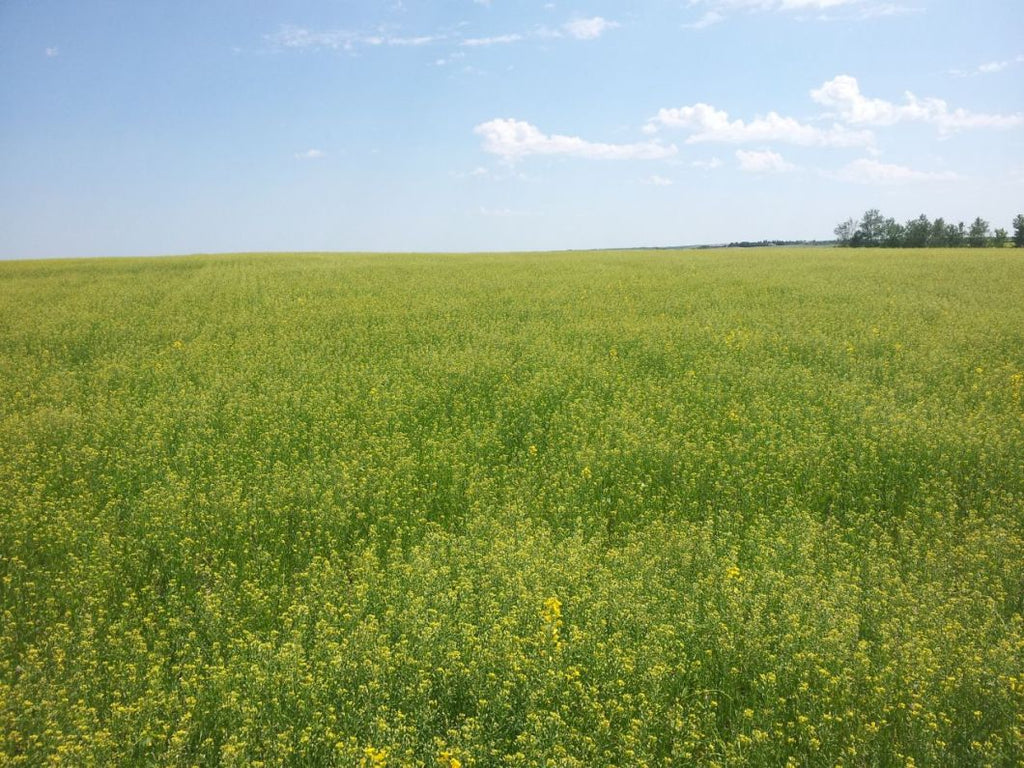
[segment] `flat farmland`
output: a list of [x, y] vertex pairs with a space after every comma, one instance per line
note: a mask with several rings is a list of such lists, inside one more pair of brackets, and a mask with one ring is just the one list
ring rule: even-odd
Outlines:
[[247, 255], [0, 263], [0, 762], [10, 765], [660, 766], [1017, 766], [1024, 756], [1024, 256], [1013, 250], [760, 249], [465, 255]]

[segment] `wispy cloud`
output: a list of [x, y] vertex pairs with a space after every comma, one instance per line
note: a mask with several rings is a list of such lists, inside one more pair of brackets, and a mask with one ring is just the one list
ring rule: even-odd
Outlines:
[[770, 150], [758, 151], [737, 150], [735, 154], [741, 171], [752, 173], [769, 174], [782, 173], [795, 170], [795, 166], [787, 161], [779, 154]]
[[1024, 114], [999, 114], [973, 113], [963, 109], [951, 109], [944, 100], [936, 98], [920, 99], [908, 91], [903, 104], [896, 104], [882, 99], [866, 97], [861, 93], [857, 79], [848, 75], [839, 75], [811, 92], [812, 99], [823, 106], [836, 110], [836, 115], [846, 123], [864, 126], [890, 126], [904, 122], [922, 122], [934, 125], [946, 134], [966, 129], [991, 128], [995, 129], [1016, 127], [1024, 125]]
[[998, 73], [1017, 65], [1024, 64], [1024, 54], [1020, 54], [1012, 58], [987, 62], [968, 70], [958, 69], [950, 69], [949, 74], [959, 77], [965, 77]]
[[924, 8], [919, 6], [908, 6], [895, 3], [878, 3], [870, 4], [862, 3], [857, 5], [845, 8], [839, 13], [833, 13], [827, 12], [819, 14], [813, 18], [818, 21], [829, 22], [847, 22], [866, 21], [924, 13]]
[[515, 33], [513, 34], [507, 34], [488, 37], [468, 38], [461, 41], [461, 45], [468, 47], [484, 47], [494, 45], [510, 44], [522, 41], [524, 38], [522, 34]]
[[690, 0], [690, 6], [706, 6], [735, 11], [792, 11], [825, 10], [842, 6], [855, 5], [865, 0]]
[[653, 186], [663, 187], [672, 186], [674, 182], [669, 178], [657, 175], [653, 175], [642, 182], [644, 183]]
[[645, 128], [646, 133], [654, 133], [663, 128], [683, 129], [692, 132], [685, 142], [690, 143], [714, 142], [740, 144], [751, 143], [779, 142], [802, 146], [835, 147], [869, 146], [873, 141], [873, 135], [868, 131], [852, 131], [840, 125], [824, 128], [806, 124], [790, 117], [784, 117], [773, 111], [747, 122], [741, 119], [731, 120], [729, 114], [708, 104], [699, 103], [694, 105], [677, 108], [661, 109], [655, 117], [650, 120]]
[[717, 157], [713, 157], [707, 160], [696, 160], [691, 162], [692, 167], [704, 170], [714, 170], [720, 168], [725, 163]]
[[[595, 40], [607, 32], [620, 26], [618, 22], [597, 16], [589, 18], [579, 18], [571, 20], [556, 28], [541, 26], [527, 32], [515, 32], [483, 36], [465, 37], [450, 30], [441, 34], [413, 35], [398, 35], [383, 30], [370, 32], [344, 29], [318, 30], [292, 25], [283, 25], [275, 33], [264, 35], [264, 39], [274, 48], [296, 50], [341, 50], [351, 52], [361, 48], [384, 47], [415, 47], [447, 43], [466, 48], [477, 48], [518, 43], [529, 40], [539, 40], [557, 38], [568, 38], [586, 41]], [[436, 59], [439, 65], [447, 62], [452, 57]], [[56, 48], [47, 50], [47, 56], [51, 50], [56, 54]]]
[[954, 181], [961, 178], [958, 174], [951, 172], [931, 172], [915, 170], [904, 166], [883, 163], [872, 159], [864, 158], [853, 161], [844, 167], [837, 173], [831, 175], [842, 181], [861, 184], [886, 186], [926, 182]]
[[44, 51], [44, 55], [49, 58], [53, 58], [59, 56], [59, 49], [56, 47], [47, 47]]
[[510, 162], [534, 155], [567, 156], [594, 159], [638, 159], [649, 160], [666, 158], [676, 154], [677, 148], [673, 145], [667, 146], [657, 142], [648, 142], [628, 144], [614, 144], [588, 141], [578, 137], [544, 133], [530, 123], [513, 119], [496, 119], [476, 126], [474, 132], [483, 138], [483, 149]]
[[[856, 21], [915, 13], [922, 9], [891, 2], [872, 2], [868, 0], [690, 0], [690, 7], [707, 9], [703, 16], [683, 27], [691, 29], [702, 29], [725, 20], [729, 15], [743, 13], [788, 13], [797, 18], [824, 21]], [[837, 15], [836, 11], [844, 12]]]
[[724, 21], [726, 18], [724, 14], [714, 10], [709, 10], [702, 15], [699, 19], [694, 22], [682, 25], [684, 29], [702, 30]]
[[585, 41], [596, 40], [607, 32], [620, 26], [618, 22], [609, 20], [599, 17], [573, 19], [555, 28], [544, 26], [539, 26], [528, 32], [521, 32], [482, 37], [462, 39], [461, 45], [469, 47], [477, 47], [521, 42], [529, 40], [543, 40], [563, 38], [569, 38]]
[[359, 47], [395, 46], [400, 47], [414, 47], [427, 45], [442, 41], [444, 37], [431, 35], [411, 36], [403, 36], [386, 33], [370, 33], [347, 30], [331, 30], [317, 31], [295, 26], [282, 26], [277, 33], [265, 35], [265, 39], [274, 47], [301, 50], [317, 50], [322, 49], [351, 51]]
[[309, 160], [325, 158], [325, 153], [319, 149], [309, 149], [305, 151], [294, 154], [295, 159]]
[[597, 39], [606, 32], [619, 26], [617, 22], [607, 20], [599, 16], [589, 18], [581, 18], [572, 20], [563, 25], [563, 28], [570, 37], [581, 40], [590, 40]]

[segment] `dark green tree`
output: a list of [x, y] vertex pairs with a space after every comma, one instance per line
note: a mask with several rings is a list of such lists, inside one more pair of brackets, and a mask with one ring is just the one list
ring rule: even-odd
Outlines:
[[884, 223], [882, 234], [882, 247], [895, 248], [903, 247], [905, 236], [905, 229], [903, 225], [897, 222], [892, 218], [887, 218]]
[[864, 214], [857, 232], [860, 247], [877, 247], [881, 245], [885, 222], [885, 220], [878, 209], [870, 209]]
[[1009, 239], [1007, 230], [1003, 228], [997, 228], [994, 232], [992, 243], [993, 246], [1000, 248], [1005, 247]]
[[942, 217], [938, 217], [932, 224], [928, 239], [928, 247], [939, 248], [948, 247], [949, 243], [946, 223]]
[[1020, 248], [1024, 248], [1024, 214], [1018, 214], [1014, 219], [1012, 224], [1014, 229], [1014, 234], [1013, 238], [1014, 246]]
[[961, 222], [956, 225], [951, 224], [947, 226], [947, 242], [949, 247], [963, 247], [966, 238], [965, 223]]
[[971, 225], [968, 236], [968, 244], [973, 248], [985, 247], [988, 243], [989, 233], [989, 223], [978, 216]]
[[909, 248], [925, 248], [928, 244], [929, 236], [931, 232], [931, 222], [925, 214], [921, 214], [920, 216], [907, 222], [905, 228], [904, 241], [904, 245]]
[[841, 247], [849, 247], [860, 225], [860, 221], [850, 218], [835, 227], [834, 232], [837, 238], [838, 245]]

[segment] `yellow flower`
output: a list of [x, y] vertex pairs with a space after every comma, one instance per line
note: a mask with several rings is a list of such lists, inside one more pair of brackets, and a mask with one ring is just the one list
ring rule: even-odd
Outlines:
[[545, 621], [549, 623], [555, 623], [562, 617], [561, 609], [562, 603], [557, 597], [553, 596], [548, 598], [544, 601], [542, 615]]

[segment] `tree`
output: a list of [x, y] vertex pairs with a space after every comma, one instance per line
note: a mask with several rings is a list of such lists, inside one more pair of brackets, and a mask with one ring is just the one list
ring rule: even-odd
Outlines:
[[994, 233], [992, 245], [999, 248], [1005, 247], [1009, 239], [1007, 230], [1003, 228], [997, 228]]
[[844, 247], [849, 247], [860, 225], [859, 221], [851, 218], [836, 226], [834, 230], [839, 246]]
[[939, 217], [932, 223], [930, 232], [928, 238], [928, 246], [934, 248], [948, 247], [949, 243], [948, 239], [947, 226], [943, 218]]
[[947, 227], [947, 243], [949, 247], [962, 247], [966, 237], [965, 228], [963, 222], [961, 222], [957, 225], [949, 224]]
[[1024, 214], [1019, 214], [1013, 219], [1014, 236], [1013, 238], [1014, 246], [1020, 248], [1024, 248]]
[[923, 248], [927, 246], [932, 226], [930, 221], [925, 214], [921, 214], [918, 218], [909, 220], [905, 226], [904, 245], [909, 248]]
[[904, 246], [905, 230], [903, 225], [897, 222], [893, 218], [889, 218], [884, 221], [882, 236], [882, 243], [883, 247], [892, 248], [898, 248]]
[[857, 233], [859, 237], [860, 244], [864, 247], [877, 247], [881, 245], [885, 222], [885, 220], [878, 209], [871, 209], [865, 213]]
[[968, 242], [971, 248], [986, 247], [989, 235], [989, 223], [978, 216], [972, 224], [969, 231]]

